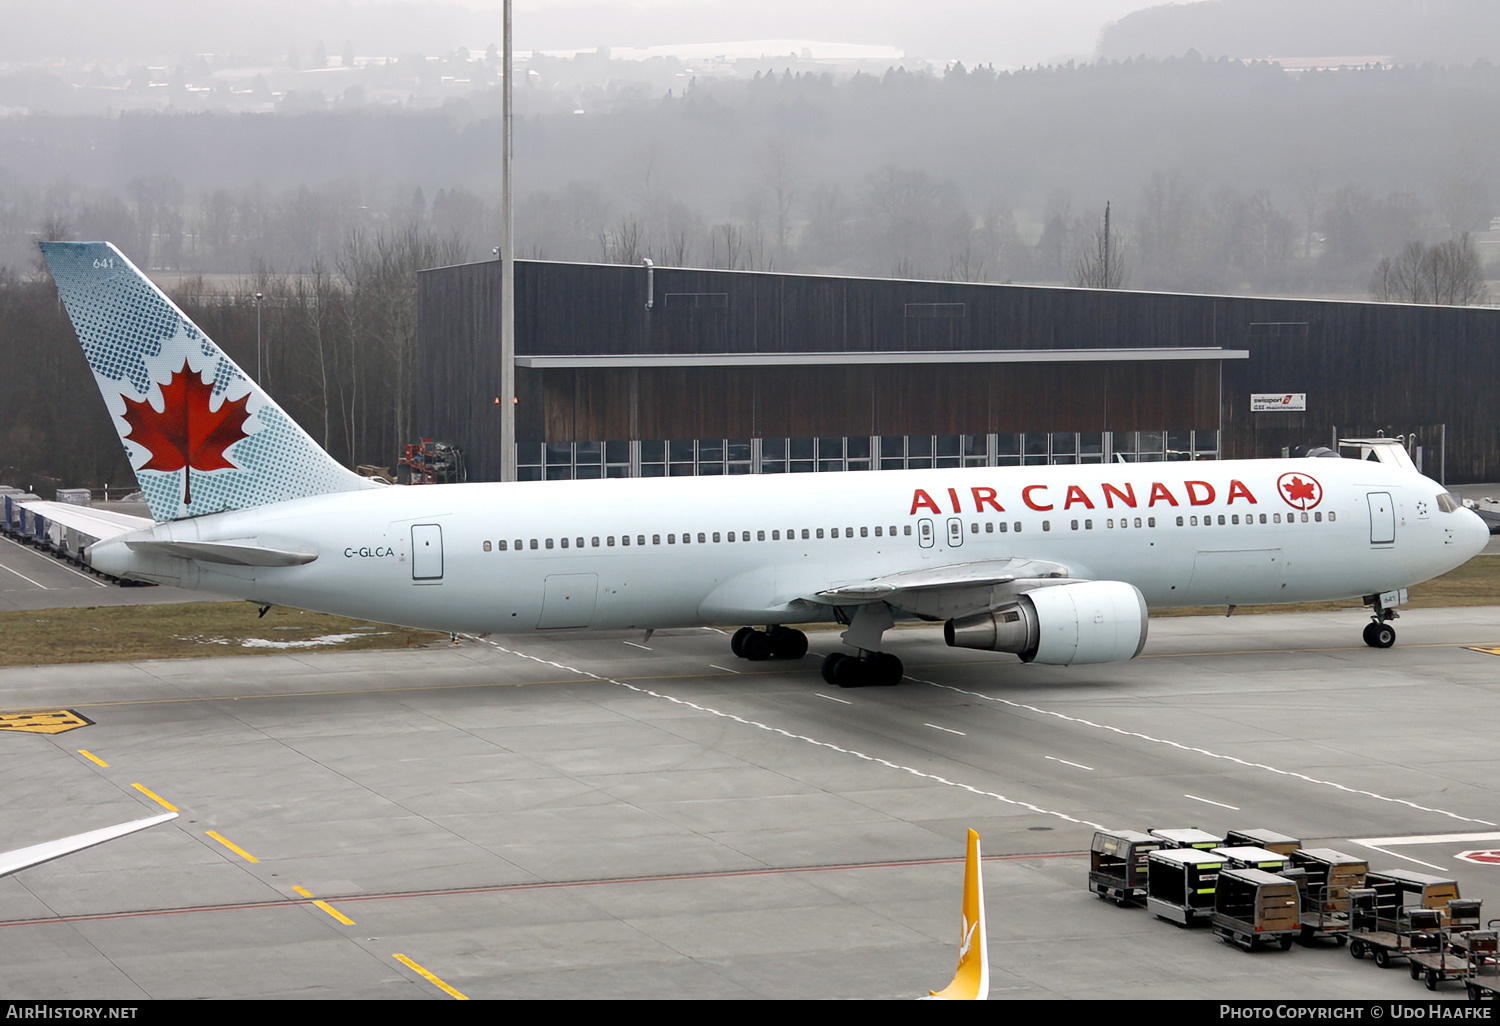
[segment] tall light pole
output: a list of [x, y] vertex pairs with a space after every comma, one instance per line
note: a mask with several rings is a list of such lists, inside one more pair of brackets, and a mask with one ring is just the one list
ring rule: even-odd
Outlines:
[[254, 297], [256, 312], [257, 334], [257, 370], [256, 381], [259, 386], [265, 388], [265, 383], [263, 373], [261, 315], [261, 305], [263, 298], [263, 293], [255, 292]]
[[512, 0], [503, 0], [502, 87], [502, 198], [503, 216], [501, 249], [501, 368], [498, 399], [500, 413], [501, 481], [515, 481], [517, 477], [516, 454], [514, 252], [512, 181], [512, 119], [513, 85]]

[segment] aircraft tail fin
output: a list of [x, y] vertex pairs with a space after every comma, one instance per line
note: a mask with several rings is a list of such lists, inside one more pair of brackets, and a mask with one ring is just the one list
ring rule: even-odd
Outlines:
[[154, 284], [109, 242], [50, 242], [40, 246], [155, 520], [159, 522], [333, 492], [378, 486], [337, 463]]
[[958, 965], [952, 982], [943, 990], [930, 992], [930, 998], [953, 1000], [986, 1000], [988, 995], [989, 979], [985, 917], [982, 884], [979, 834], [969, 829], [962, 904]]

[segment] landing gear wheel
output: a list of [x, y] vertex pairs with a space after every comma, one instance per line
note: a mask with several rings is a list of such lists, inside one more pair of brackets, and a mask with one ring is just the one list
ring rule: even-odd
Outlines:
[[867, 660], [868, 679], [870, 684], [876, 686], [893, 686], [899, 684], [904, 676], [904, 666], [899, 658], [887, 653], [876, 653]]
[[741, 645], [743, 657], [751, 661], [764, 661], [771, 658], [773, 654], [773, 639], [765, 632], [753, 629], [748, 636], [744, 638]]
[[807, 636], [802, 631], [778, 626], [772, 629], [769, 634], [773, 658], [790, 660], [799, 659], [806, 655], [808, 647]]
[[1381, 621], [1373, 621], [1364, 628], [1363, 639], [1368, 646], [1383, 649], [1392, 647], [1395, 643], [1396, 633], [1393, 627], [1388, 623]]
[[737, 657], [743, 658], [745, 657], [743, 645], [745, 641], [750, 635], [755, 633], [755, 629], [747, 626], [741, 628], [735, 632], [731, 639], [730, 643], [733, 654]]
[[904, 675], [904, 667], [900, 659], [887, 653], [876, 653], [866, 657], [857, 657], [836, 652], [824, 658], [822, 673], [825, 681], [843, 688], [851, 688], [871, 686], [892, 686], [900, 683]]

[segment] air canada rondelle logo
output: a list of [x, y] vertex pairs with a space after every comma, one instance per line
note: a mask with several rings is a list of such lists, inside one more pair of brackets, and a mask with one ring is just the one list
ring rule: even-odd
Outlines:
[[1319, 505], [1323, 496], [1321, 485], [1313, 477], [1300, 473], [1282, 474], [1277, 483], [1278, 492], [1286, 503], [1297, 510], [1309, 510]]

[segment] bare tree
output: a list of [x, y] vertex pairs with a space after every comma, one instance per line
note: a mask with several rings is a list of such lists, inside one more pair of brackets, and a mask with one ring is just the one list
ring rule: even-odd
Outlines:
[[1416, 242], [1408, 243], [1396, 259], [1383, 258], [1377, 266], [1371, 282], [1371, 291], [1376, 301], [1453, 305], [1473, 305], [1485, 302], [1487, 297], [1483, 268], [1466, 232], [1460, 238], [1429, 246]]
[[1072, 277], [1072, 285], [1097, 288], [1115, 289], [1122, 288], [1128, 276], [1123, 262], [1123, 247], [1117, 235], [1112, 234], [1111, 225], [1110, 205], [1107, 201], [1102, 223], [1094, 232], [1083, 252], [1075, 260]]

